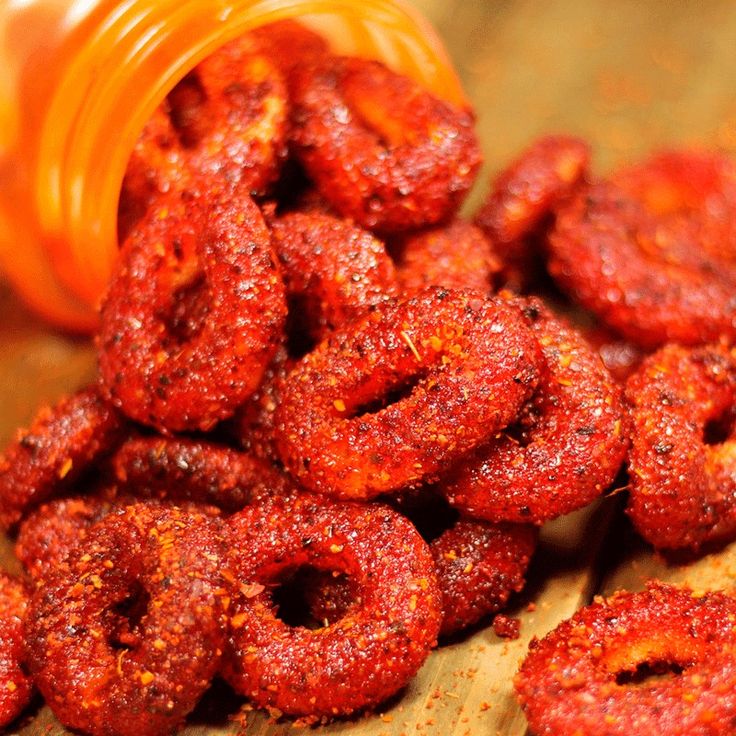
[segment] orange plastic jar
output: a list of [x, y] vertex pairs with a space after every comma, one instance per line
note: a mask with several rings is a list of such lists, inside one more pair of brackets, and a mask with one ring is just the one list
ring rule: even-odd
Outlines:
[[117, 249], [116, 234], [117, 201], [126, 165], [139, 131], [169, 90], [193, 66], [219, 46], [250, 28], [287, 17], [299, 19], [328, 38], [335, 51], [379, 59], [408, 74], [448, 101], [463, 102], [463, 93], [441, 44], [428, 23], [400, 0], [6, 0], [0, 12], [0, 269], [34, 310], [63, 328], [86, 332], [95, 328], [95, 309], [105, 287]]

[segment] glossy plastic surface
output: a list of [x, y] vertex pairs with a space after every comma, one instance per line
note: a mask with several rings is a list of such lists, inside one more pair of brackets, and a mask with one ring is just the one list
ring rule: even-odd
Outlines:
[[0, 267], [28, 303], [47, 318], [68, 329], [86, 331], [95, 328], [95, 308], [105, 288], [117, 248], [116, 233], [117, 200], [129, 154], [144, 123], [169, 90], [191, 68], [220, 45], [250, 28], [286, 17], [296, 18], [326, 36], [336, 51], [378, 59], [420, 81], [437, 94], [453, 102], [464, 102], [462, 90], [441, 44], [430, 26], [414, 10], [396, 0], [6, 0], [0, 12]]

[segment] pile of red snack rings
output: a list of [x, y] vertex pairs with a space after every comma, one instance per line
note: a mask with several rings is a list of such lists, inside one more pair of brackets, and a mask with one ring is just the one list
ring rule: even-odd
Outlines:
[[[0, 522], [13, 535], [27, 580], [1, 579], [0, 599], [0, 724], [18, 718], [36, 687], [62, 724], [89, 734], [167, 734], [179, 727], [218, 674], [259, 709], [313, 723], [377, 707], [408, 684], [438, 641], [489, 619], [521, 588], [542, 523], [594, 502], [628, 471], [628, 515], [639, 533], [657, 549], [699, 549], [736, 534], [732, 440], [736, 373], [736, 165], [706, 152], [666, 152], [601, 180], [592, 176], [589, 146], [574, 137], [548, 136], [535, 143], [497, 177], [472, 223], [457, 214], [482, 160], [470, 110], [446, 103], [380, 63], [333, 55], [323, 39], [293, 22], [279, 22], [230, 43], [194, 69], [169, 95], [145, 128], [131, 159], [120, 198], [120, 257], [101, 308], [98, 381], [39, 413], [0, 458]], [[515, 682], [535, 734], [622, 733], [640, 727], [668, 734], [732, 733], [720, 724], [734, 722], [734, 599], [653, 584], [646, 592], [599, 600], [533, 647]], [[642, 665], [671, 672], [668, 686], [634, 682]], [[301, 597], [301, 619], [285, 621], [283, 594], [289, 587]], [[585, 728], [574, 719], [586, 709]]]

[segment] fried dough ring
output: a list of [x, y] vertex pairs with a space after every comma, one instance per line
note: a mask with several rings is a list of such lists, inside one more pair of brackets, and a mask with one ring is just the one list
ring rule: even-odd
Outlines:
[[295, 152], [319, 190], [340, 214], [352, 218], [361, 226], [378, 231], [401, 231], [436, 224], [447, 219], [455, 212], [473, 181], [481, 160], [479, 146], [473, 130], [473, 114], [468, 110], [455, 107], [433, 96], [407, 77], [392, 72], [378, 62], [348, 57], [329, 57], [299, 68], [290, 76], [290, 91], [292, 96]]
[[[82, 547], [89, 531], [96, 523], [112, 513], [118, 513], [123, 507], [139, 503], [141, 498], [120, 490], [117, 486], [103, 485], [82, 496], [78, 496], [56, 499], [40, 506], [23, 519], [19, 527], [15, 547], [16, 556], [34, 582], [42, 582], [64, 564], [75, 550]], [[176, 506], [184, 511], [215, 516], [220, 515], [220, 509], [216, 506], [187, 501], [183, 501]], [[145, 503], [151, 506], [173, 507], [175, 503], [157, 499], [146, 499]]]
[[118, 221], [117, 225], [118, 241], [121, 245], [125, 241], [136, 223], [140, 221], [159, 197], [173, 191], [182, 191], [191, 185], [192, 172], [186, 161], [186, 155], [170, 120], [168, 103], [163, 103], [154, 112], [139, 135], [128, 162], [121, 189], [118, 205]]
[[[84, 549], [75, 551], [68, 563], [37, 586], [29, 606], [26, 623], [26, 646], [33, 679], [61, 723], [94, 735], [157, 736], [173, 732], [196, 703], [218, 668], [225, 638], [223, 600], [227, 595], [219, 570], [225, 555], [220, 525], [210, 516], [156, 504], [136, 504], [106, 516], [87, 533]], [[119, 612], [132, 601], [142, 609], [138, 621]]]
[[276, 494], [287, 494], [293, 487], [289, 480], [268, 462], [252, 455], [234, 450], [216, 443], [181, 438], [135, 437], [124, 442], [110, 459], [114, 477], [120, 490], [138, 498], [156, 498], [176, 503], [186, 501], [216, 506], [227, 512], [233, 512], [260, 499]]
[[[632, 408], [633, 429], [629, 462], [630, 490], [627, 512], [639, 533], [655, 547], [667, 549], [684, 548], [698, 549], [705, 542], [733, 537], [736, 532], [735, 440], [732, 425], [736, 400], [736, 354], [722, 345], [688, 348], [670, 345], [649, 356], [626, 383], [626, 397]], [[709, 426], [725, 422], [727, 436], [712, 444], [707, 435]]]
[[516, 290], [528, 288], [540, 271], [541, 249], [534, 236], [555, 211], [585, 180], [590, 160], [590, 147], [579, 138], [561, 135], [549, 135], [536, 140], [493, 180], [489, 194], [473, 220], [488, 237], [502, 261], [502, 277], [507, 286]]
[[417, 293], [430, 286], [439, 286], [447, 288], [468, 288], [487, 293], [492, 290], [495, 276], [501, 268], [501, 263], [490, 242], [476, 226], [456, 218], [447, 225], [436, 227], [398, 239], [391, 244], [392, 253], [396, 261], [398, 278], [405, 295]]
[[399, 290], [395, 269], [381, 242], [361, 228], [327, 214], [294, 212], [277, 218], [267, 213], [275, 250], [281, 266], [289, 305], [286, 345], [282, 346], [266, 370], [260, 386], [249, 400], [238, 410], [235, 420], [237, 436], [244, 448], [261, 457], [272, 459], [277, 455], [273, 445], [274, 412], [280, 400], [280, 386], [295, 360], [337, 328], [370, 312], [374, 307], [397, 295]]
[[71, 550], [80, 544], [86, 536], [87, 532], [95, 523], [109, 514], [115, 508], [112, 501], [97, 495], [90, 495], [56, 499], [40, 506], [30, 513], [20, 524], [15, 546], [15, 554], [32, 580], [41, 581], [50, 575], [65, 562]]
[[394, 266], [382, 242], [366, 231], [348, 222], [326, 214], [296, 212], [269, 219], [274, 249], [278, 257], [288, 296], [298, 314], [298, 323], [313, 342], [318, 342], [337, 328], [369, 312], [372, 307], [398, 295], [399, 290]]
[[[651, 584], [646, 591], [637, 593], [620, 592], [608, 599], [599, 599], [562, 623], [541, 641], [534, 639], [515, 679], [515, 688], [531, 729], [536, 736], [628, 736], [633, 733], [675, 736], [731, 736], [736, 715], [736, 599], [719, 592], [701, 594], [660, 584]], [[643, 667], [655, 672], [670, 672], [671, 676], [636, 682]]]
[[62, 400], [52, 407], [43, 407], [36, 416], [28, 429], [19, 430], [14, 441], [5, 450], [0, 460], [0, 522], [6, 529], [15, 525], [27, 511], [70, 485], [103, 454], [111, 450], [122, 433], [124, 423], [116, 410], [101, 398], [95, 387], [88, 387]]
[[99, 363], [101, 382], [106, 396], [129, 417], [165, 432], [212, 428], [217, 421], [229, 417], [255, 389], [281, 338], [286, 311], [284, 290], [261, 213], [246, 194], [209, 205], [175, 194], [160, 201], [135, 228], [121, 250], [121, 256], [101, 311]]
[[461, 518], [430, 544], [442, 597], [443, 620], [440, 632], [442, 636], [449, 636], [475, 624], [483, 618], [502, 609], [513, 592], [520, 592], [525, 584], [525, 574], [537, 543], [537, 530], [532, 525], [516, 524], [494, 524], [477, 520]]
[[221, 47], [182, 79], [153, 114], [138, 139], [127, 166], [119, 203], [118, 222], [119, 242], [124, 242], [134, 225], [159, 198], [173, 191], [188, 190], [202, 194], [214, 189], [230, 192], [237, 187], [252, 195], [264, 195], [277, 178], [286, 155], [289, 108], [285, 83], [277, 67], [261, 50], [253, 35], [247, 34]]
[[[453, 459], [476, 446], [512, 421], [522, 403], [528, 398], [538, 381], [539, 345], [517, 309], [473, 291], [455, 291], [433, 288], [407, 301], [378, 308], [369, 317], [333, 334], [297, 364], [285, 380], [276, 414], [277, 447], [287, 470], [307, 488], [342, 498], [367, 498], [406, 486], [440, 470]], [[409, 389], [409, 394], [387, 405], [392, 393]]]
[[[231, 623], [231, 650], [226, 660], [225, 676], [229, 683], [257, 705], [290, 715], [331, 717], [378, 705], [405, 685], [422, 664], [435, 642], [440, 623], [440, 600], [431, 557], [425, 543], [407, 520], [385, 506], [321, 502], [306, 497], [287, 500], [274, 499], [260, 506], [249, 507], [230, 518], [234, 572], [243, 592], [233, 600]], [[315, 631], [300, 627], [289, 627], [275, 616], [269, 589], [286, 572], [304, 566], [343, 572], [355, 579], [361, 590], [362, 603], [332, 625]]]
[[277, 177], [286, 154], [289, 108], [285, 83], [277, 67], [262, 51], [259, 42], [250, 34], [245, 34], [224, 45], [197, 65], [167, 96], [172, 122], [185, 148], [187, 162], [197, 177], [203, 177], [207, 181], [226, 181], [231, 188], [237, 186], [253, 195], [264, 194]]
[[511, 300], [523, 310], [541, 346], [544, 364], [539, 386], [516, 420], [515, 425], [459, 460], [454, 468], [444, 474], [438, 487], [451, 504], [471, 516], [492, 521], [509, 521], [538, 524], [586, 505], [603, 493], [614, 480], [628, 450], [627, 415], [620, 386], [615, 382], [581, 335], [556, 318], [537, 299]]
[[724, 246], [723, 255], [715, 255], [700, 223], [694, 217], [665, 219], [662, 215], [651, 211], [620, 186], [609, 182], [600, 182], [589, 187], [558, 212], [556, 224], [549, 236], [549, 271], [562, 288], [609, 327], [643, 348], [655, 348], [667, 342], [698, 344], [736, 335], [736, 258], [728, 254], [731, 246]]

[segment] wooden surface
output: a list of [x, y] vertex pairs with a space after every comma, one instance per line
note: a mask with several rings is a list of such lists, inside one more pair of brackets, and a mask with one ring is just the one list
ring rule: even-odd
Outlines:
[[[577, 133], [592, 141], [598, 172], [661, 146], [697, 143], [729, 150], [736, 148], [736, 98], [733, 85], [733, 56], [736, 39], [736, 4], [728, 2], [574, 0], [454, 0], [414, 0], [429, 17], [445, 39], [478, 113], [478, 124], [488, 164], [469, 208], [483, 193], [486, 178], [538, 134], [554, 131]], [[506, 643], [485, 627], [435, 652], [410, 687], [380, 714], [319, 729], [317, 733], [397, 736], [401, 734], [519, 736], [526, 732], [525, 721], [514, 701], [509, 683], [532, 635], [542, 635], [598, 592], [607, 593], [621, 587], [640, 588], [649, 577], [692, 584], [696, 588], [731, 586], [736, 572], [736, 545], [693, 561], [664, 562], [635, 537], [620, 513], [620, 496], [545, 530], [543, 543], [532, 566], [527, 590], [515, 599], [510, 614], [521, 617], [522, 639]], [[52, 399], [84, 382], [95, 371], [90, 345], [54, 333], [29, 315], [6, 290], [0, 290], [0, 441], [7, 441], [18, 424], [28, 420], [39, 400]], [[191, 720], [185, 734], [250, 734], [254, 736], [276, 736], [294, 731], [290, 723], [271, 724], [259, 713], [240, 712], [240, 703], [222, 696], [209, 699]], [[43, 706], [12, 732], [56, 736], [65, 732]], [[15, 569], [7, 539], [1, 548], [6, 566]]]

